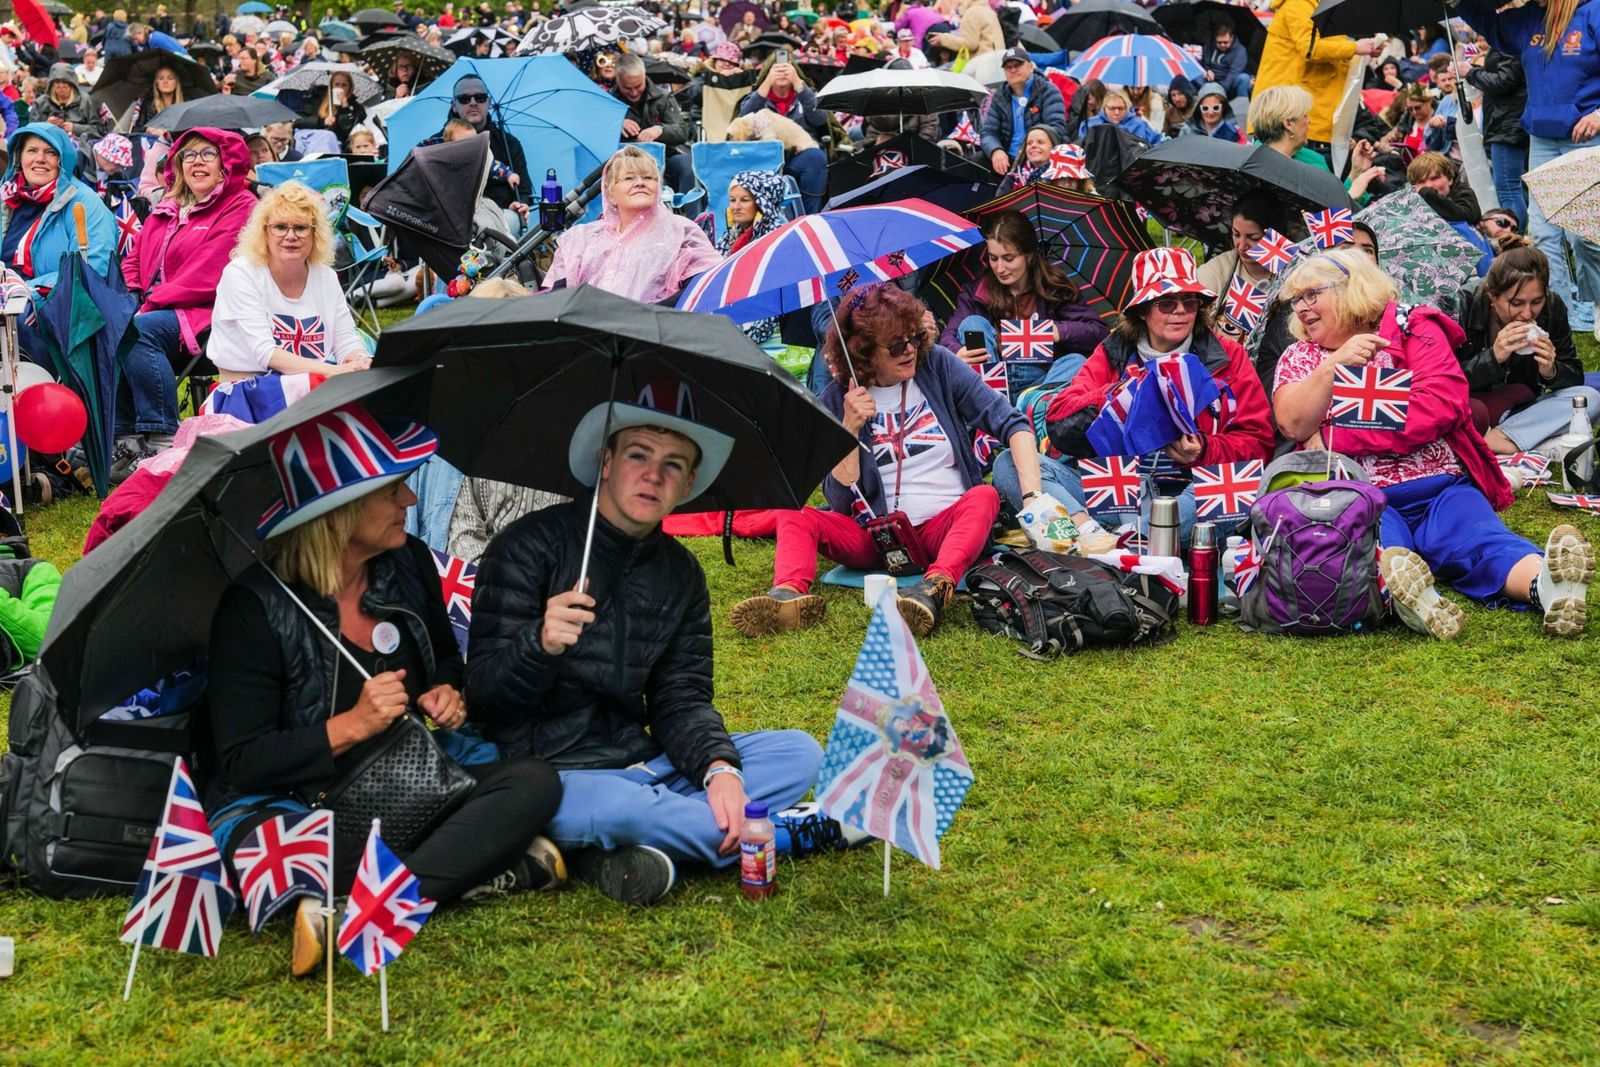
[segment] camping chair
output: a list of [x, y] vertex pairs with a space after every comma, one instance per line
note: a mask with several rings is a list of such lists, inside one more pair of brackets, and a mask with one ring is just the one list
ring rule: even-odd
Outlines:
[[289, 180], [301, 181], [322, 195], [326, 212], [333, 227], [336, 244], [335, 269], [358, 326], [375, 335], [381, 328], [371, 293], [371, 283], [382, 273], [382, 261], [388, 254], [381, 221], [349, 205], [350, 187], [348, 162], [341, 157], [286, 163], [262, 163], [257, 168], [258, 183], [263, 186], [273, 186]]
[[691, 146], [691, 156], [697, 181], [706, 198], [706, 209], [712, 214], [718, 240], [726, 228], [726, 214], [728, 203], [728, 187], [735, 175], [743, 171], [752, 170], [781, 173], [784, 163], [784, 147], [778, 141], [751, 141], [747, 142], [698, 143]]
[[729, 89], [707, 87], [702, 90], [701, 115], [702, 141], [710, 143], [721, 143], [725, 141], [728, 126], [736, 115], [738, 107], [744, 96], [751, 92], [753, 88]]
[[[623, 142], [618, 145], [619, 149], [631, 145], [644, 151], [654, 159], [663, 176], [662, 189], [662, 200], [668, 201], [675, 212], [691, 216], [704, 208], [705, 192], [697, 187], [686, 193], [678, 194], [672, 191], [665, 182], [667, 151], [665, 146], [657, 142]], [[595, 202], [595, 217], [598, 217], [598, 197]]]

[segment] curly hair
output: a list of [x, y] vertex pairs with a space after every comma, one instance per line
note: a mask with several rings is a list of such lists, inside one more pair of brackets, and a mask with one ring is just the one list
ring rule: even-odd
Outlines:
[[850, 363], [858, 383], [869, 387], [875, 384], [874, 354], [878, 345], [910, 337], [916, 346], [918, 371], [924, 365], [933, 345], [933, 333], [926, 328], [924, 307], [916, 298], [892, 284], [879, 282], [857, 287], [845, 296], [836, 309], [837, 329], [828, 331], [823, 346], [824, 359], [836, 382], [848, 389], [852, 377], [840, 347], [840, 332], [848, 342]]
[[266, 191], [241, 230], [232, 257], [259, 266], [265, 266], [269, 261], [267, 227], [274, 222], [302, 222], [312, 227], [306, 258], [309, 264], [332, 265], [334, 253], [334, 241], [331, 227], [320, 194], [302, 183], [290, 180]]

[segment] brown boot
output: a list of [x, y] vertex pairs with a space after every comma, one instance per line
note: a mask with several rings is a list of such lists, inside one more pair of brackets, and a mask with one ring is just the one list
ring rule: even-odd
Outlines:
[[920, 638], [932, 633], [941, 622], [943, 613], [955, 593], [955, 584], [949, 577], [941, 575], [932, 575], [908, 592], [899, 594], [897, 602], [899, 610], [914, 636]]
[[827, 604], [821, 597], [802, 593], [784, 586], [775, 586], [765, 594], [744, 600], [733, 607], [730, 617], [731, 625], [745, 637], [762, 637], [810, 627], [822, 622]]
[[291, 972], [294, 977], [304, 977], [313, 974], [324, 964], [326, 949], [324, 937], [326, 928], [322, 911], [323, 899], [305, 895], [299, 900], [293, 919], [293, 928]]

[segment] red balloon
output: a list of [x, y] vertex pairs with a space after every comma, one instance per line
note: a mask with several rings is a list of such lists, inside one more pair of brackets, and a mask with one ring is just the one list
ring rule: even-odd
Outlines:
[[34, 385], [23, 390], [15, 396], [16, 435], [27, 447], [41, 453], [61, 453], [80, 441], [87, 427], [87, 412], [81, 399], [67, 386], [53, 382]]

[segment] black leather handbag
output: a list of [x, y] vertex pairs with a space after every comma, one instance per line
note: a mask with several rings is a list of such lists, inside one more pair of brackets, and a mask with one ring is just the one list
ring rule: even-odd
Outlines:
[[333, 810], [337, 825], [347, 834], [364, 836], [373, 819], [380, 819], [380, 833], [386, 844], [399, 853], [409, 852], [461, 805], [477, 783], [474, 778], [444, 752], [414, 711], [402, 715], [338, 781], [315, 797], [311, 806]]

